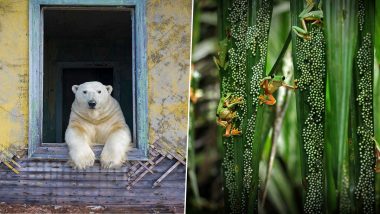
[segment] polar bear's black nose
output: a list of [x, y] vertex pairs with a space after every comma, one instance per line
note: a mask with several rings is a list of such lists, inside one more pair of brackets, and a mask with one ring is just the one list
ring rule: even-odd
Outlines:
[[92, 100], [91, 99], [88, 103], [88, 104], [90, 108], [94, 108], [96, 105], [96, 101]]

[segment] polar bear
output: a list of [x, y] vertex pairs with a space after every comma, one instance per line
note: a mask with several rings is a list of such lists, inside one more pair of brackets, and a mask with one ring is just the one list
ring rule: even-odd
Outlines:
[[73, 85], [72, 90], [75, 95], [75, 99], [72, 105], [68, 127], [65, 133], [65, 140], [68, 146], [71, 162], [74, 168], [83, 169], [93, 165], [95, 160], [95, 155], [91, 148], [92, 144], [105, 144], [101, 154], [100, 161], [103, 168], [120, 168], [126, 159], [127, 152], [131, 143], [131, 136], [129, 127], [126, 123], [122, 112], [118, 102], [111, 96], [112, 86], [106, 86], [99, 82], [95, 81], [92, 82], [86, 82], [80, 85]]

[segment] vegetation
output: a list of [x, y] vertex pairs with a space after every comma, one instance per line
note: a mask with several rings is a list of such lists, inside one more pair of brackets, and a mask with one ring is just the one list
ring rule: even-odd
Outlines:
[[[194, 9], [194, 34], [193, 61], [200, 76], [192, 86], [203, 90], [192, 111], [191, 151], [189, 155], [189, 177], [187, 209], [188, 213], [205, 211], [207, 213], [225, 210], [229, 213], [252, 213], [260, 211], [271, 213], [335, 213], [375, 213], [380, 201], [380, 176], [376, 175], [376, 140], [380, 142], [379, 109], [380, 97], [379, 52], [380, 45], [379, 26], [375, 26], [375, 4], [371, 1], [361, 1], [340, 0], [328, 5], [328, 1], [299, 0], [281, 1], [259, 0], [253, 1], [197, 0]], [[272, 75], [285, 75], [287, 84], [296, 78], [298, 89], [294, 92], [281, 87], [274, 93], [276, 105], [260, 105], [258, 97], [264, 93], [260, 83], [263, 78]], [[220, 82], [220, 93], [216, 90]], [[220, 126], [215, 128], [216, 119]]]

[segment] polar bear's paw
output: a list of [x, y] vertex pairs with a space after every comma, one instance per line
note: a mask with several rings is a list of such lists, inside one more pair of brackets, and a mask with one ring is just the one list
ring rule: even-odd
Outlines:
[[94, 165], [95, 160], [95, 156], [94, 152], [90, 149], [88, 151], [84, 151], [82, 150], [81, 152], [75, 153], [70, 154], [71, 158], [71, 160], [70, 162], [73, 167], [77, 169], [85, 169], [89, 167]]
[[123, 167], [121, 166], [123, 165], [125, 158], [121, 156], [123, 155], [117, 154], [111, 155], [109, 152], [105, 151], [103, 151], [101, 155], [101, 166], [106, 169], [117, 168]]

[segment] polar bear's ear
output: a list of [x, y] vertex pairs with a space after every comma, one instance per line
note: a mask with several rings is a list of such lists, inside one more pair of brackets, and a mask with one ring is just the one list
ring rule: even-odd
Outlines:
[[73, 93], [76, 94], [77, 91], [79, 87], [78, 85], [73, 85], [72, 88]]
[[109, 94], [112, 94], [110, 93], [114, 90], [113, 89], [111, 85], [107, 85], [109, 86], [106, 86], [106, 88]]

